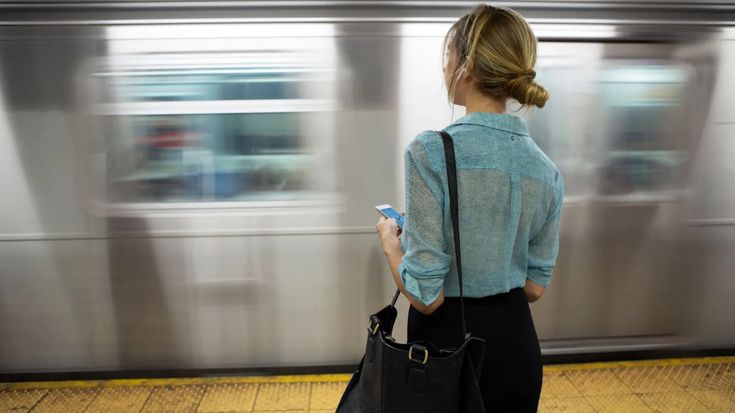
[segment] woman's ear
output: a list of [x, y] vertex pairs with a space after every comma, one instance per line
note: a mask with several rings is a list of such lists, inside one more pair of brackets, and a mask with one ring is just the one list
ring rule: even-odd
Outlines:
[[471, 77], [472, 68], [470, 65], [470, 63], [466, 63], [461, 69], [459, 79], [462, 82], [467, 82], [471, 83], [472, 81], [472, 75]]

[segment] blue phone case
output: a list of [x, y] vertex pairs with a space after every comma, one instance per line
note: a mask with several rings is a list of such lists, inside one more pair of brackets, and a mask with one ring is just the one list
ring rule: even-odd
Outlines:
[[388, 218], [392, 218], [395, 219], [399, 227], [403, 228], [405, 220], [405, 217], [398, 212], [398, 211], [393, 208], [384, 208], [379, 210], [382, 214]]

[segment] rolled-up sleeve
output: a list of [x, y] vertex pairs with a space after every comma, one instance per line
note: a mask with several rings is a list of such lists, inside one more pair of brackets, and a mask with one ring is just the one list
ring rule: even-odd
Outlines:
[[559, 232], [564, 192], [564, 183], [561, 175], [557, 174], [555, 182], [554, 195], [548, 216], [544, 224], [538, 233], [529, 241], [528, 256], [528, 268], [527, 275], [533, 282], [545, 288], [549, 284], [553, 270], [555, 266], [559, 248]]
[[442, 289], [445, 277], [450, 268], [452, 257], [445, 253], [445, 243], [443, 231], [443, 194], [442, 184], [437, 175], [431, 169], [425, 148], [420, 142], [414, 141], [407, 149], [405, 153], [406, 217], [406, 221], [402, 236], [402, 243], [405, 253], [398, 270], [407, 292], [425, 305], [429, 305], [435, 301]]

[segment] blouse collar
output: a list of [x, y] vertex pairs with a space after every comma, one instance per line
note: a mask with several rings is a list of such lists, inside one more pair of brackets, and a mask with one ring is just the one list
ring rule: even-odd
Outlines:
[[452, 125], [461, 124], [473, 124], [492, 128], [502, 130], [521, 135], [529, 135], [528, 129], [525, 120], [517, 116], [505, 113], [483, 112], [473, 112], [458, 119], [452, 123]]

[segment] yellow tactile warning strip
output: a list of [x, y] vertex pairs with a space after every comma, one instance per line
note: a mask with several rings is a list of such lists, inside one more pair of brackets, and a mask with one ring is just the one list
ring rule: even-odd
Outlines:
[[[322, 413], [333, 412], [350, 375], [320, 375], [118, 380], [9, 383], [0, 383], [0, 412], [27, 413], [51, 412], [56, 413], [158, 413], [163, 412], [190, 413]], [[735, 357], [714, 357], [710, 358], [672, 359], [622, 362], [554, 365], [545, 367], [540, 412], [715, 412], [735, 412]]]

